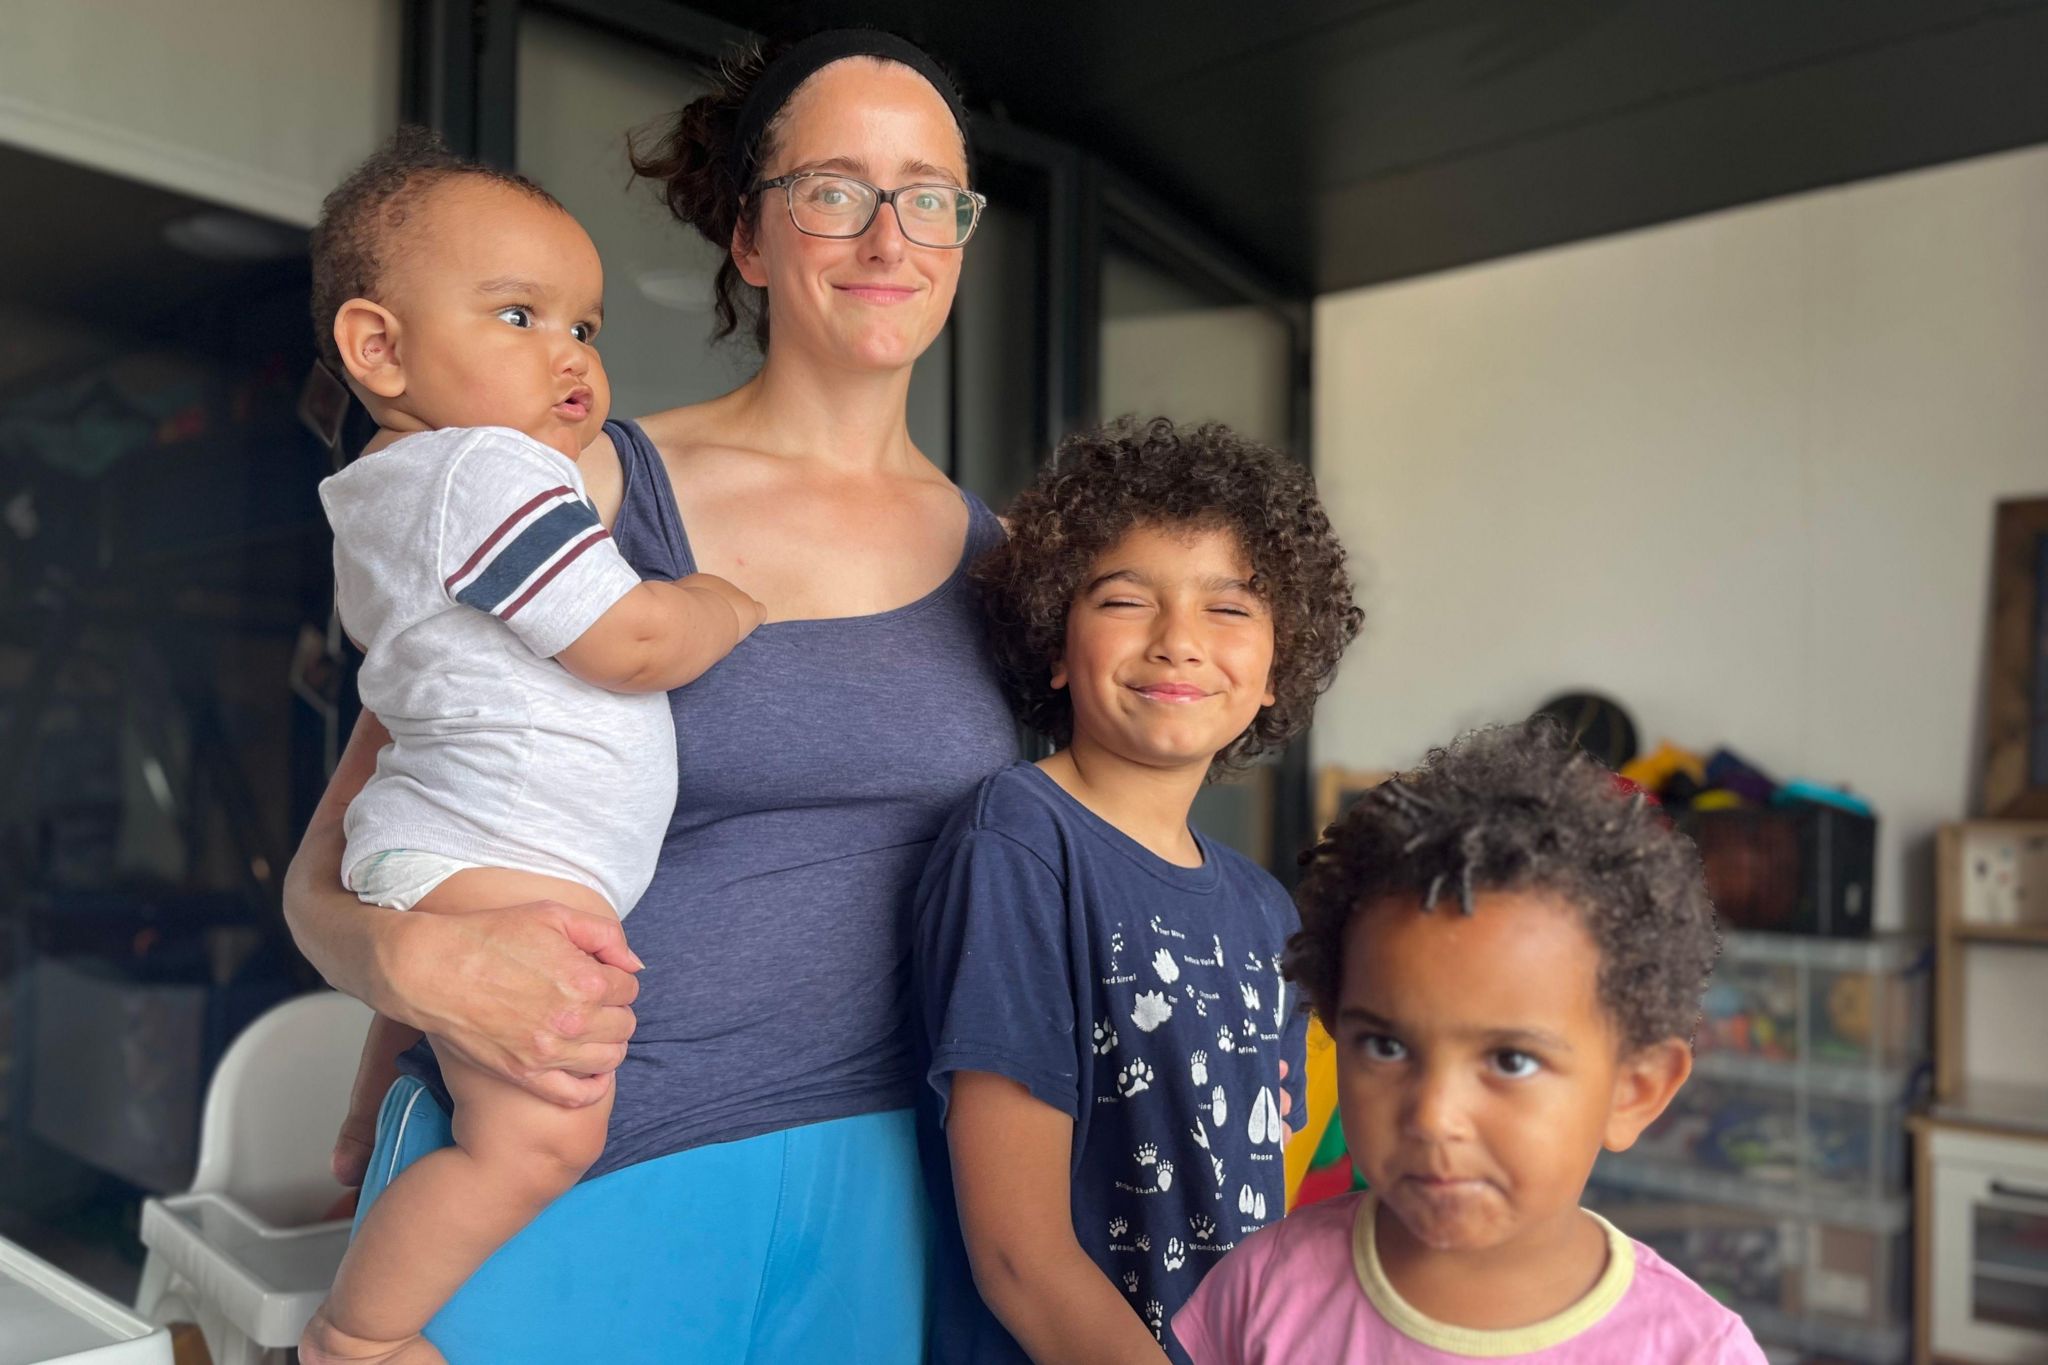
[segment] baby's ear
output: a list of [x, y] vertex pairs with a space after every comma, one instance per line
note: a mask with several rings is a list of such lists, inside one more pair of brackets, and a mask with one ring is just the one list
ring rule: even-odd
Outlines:
[[333, 324], [333, 337], [343, 364], [353, 381], [372, 396], [389, 400], [403, 395], [406, 385], [398, 349], [399, 321], [388, 309], [368, 299], [358, 297], [341, 304]]
[[1660, 1116], [1689, 1077], [1693, 1063], [1692, 1049], [1685, 1040], [1673, 1037], [1643, 1046], [1624, 1055], [1617, 1071], [1612, 1105], [1603, 1136], [1603, 1146], [1609, 1151], [1624, 1151]]

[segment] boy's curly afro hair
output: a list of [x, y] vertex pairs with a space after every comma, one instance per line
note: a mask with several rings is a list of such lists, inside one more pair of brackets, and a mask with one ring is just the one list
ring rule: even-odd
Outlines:
[[1365, 793], [1301, 859], [1306, 872], [1295, 893], [1303, 926], [1288, 942], [1286, 974], [1303, 985], [1321, 1019], [1332, 1020], [1339, 1002], [1347, 930], [1366, 910], [1389, 900], [1414, 898], [1429, 913], [1472, 913], [1474, 895], [1484, 891], [1549, 892], [1575, 906], [1600, 954], [1599, 993], [1628, 1051], [1671, 1037], [1690, 1038], [1721, 942], [1696, 848], [1639, 795], [1624, 792], [1611, 772], [1574, 748], [1554, 721], [1539, 720], [1476, 731], [1430, 753], [1424, 765]]
[[1276, 700], [1217, 757], [1211, 773], [1235, 767], [1301, 733], [1363, 618], [1353, 599], [1343, 551], [1316, 496], [1313, 478], [1301, 463], [1217, 424], [1178, 428], [1166, 418], [1124, 419], [1066, 437], [1036, 480], [1011, 504], [1008, 539], [977, 562], [973, 575], [983, 598], [996, 662], [1019, 719], [1064, 747], [1073, 737], [1069, 693], [1049, 686], [1053, 663], [1064, 654], [1069, 611], [1098, 557], [1140, 526], [1227, 530], [1236, 537], [1252, 567], [1252, 588], [1272, 613], [1275, 643], [1271, 688]]

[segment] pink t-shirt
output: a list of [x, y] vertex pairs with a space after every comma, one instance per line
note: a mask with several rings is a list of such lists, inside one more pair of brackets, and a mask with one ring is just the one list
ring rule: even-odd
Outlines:
[[1369, 1365], [1457, 1365], [1476, 1358], [1550, 1365], [1763, 1365], [1765, 1358], [1741, 1320], [1653, 1252], [1602, 1221], [1611, 1242], [1608, 1267], [1592, 1290], [1577, 1303], [1542, 1323], [1500, 1332], [1465, 1329], [1429, 1319], [1403, 1301], [1381, 1271], [1372, 1230], [1374, 1202], [1364, 1192], [1310, 1205], [1246, 1238], [1209, 1273], [1171, 1325], [1196, 1365], [1270, 1365], [1307, 1361]]

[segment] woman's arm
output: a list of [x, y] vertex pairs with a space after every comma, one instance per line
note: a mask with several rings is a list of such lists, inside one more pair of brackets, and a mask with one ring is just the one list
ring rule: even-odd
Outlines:
[[977, 1290], [1008, 1331], [1038, 1365], [1164, 1365], [1164, 1350], [1121, 1293], [1080, 1247], [1072, 1227], [1070, 1176], [1073, 1120], [1009, 1078], [979, 1071], [953, 1072], [946, 1127], [957, 1203]]
[[631, 1004], [638, 991], [633, 975], [641, 967], [617, 920], [546, 902], [454, 916], [400, 913], [364, 904], [340, 885], [344, 812], [375, 770], [376, 756], [390, 739], [382, 723], [366, 711], [358, 723], [286, 875], [283, 910], [298, 947], [328, 982], [397, 1022], [432, 1035], [478, 1066], [564, 1106], [582, 1106], [604, 1098], [634, 1026]]

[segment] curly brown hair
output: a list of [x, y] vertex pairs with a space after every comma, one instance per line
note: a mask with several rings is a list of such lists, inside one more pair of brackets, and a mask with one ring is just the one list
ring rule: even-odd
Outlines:
[[1236, 767], [1301, 733], [1364, 617], [1354, 602], [1343, 551], [1317, 498], [1311, 473], [1298, 462], [1216, 423], [1183, 428], [1162, 417], [1144, 421], [1129, 417], [1066, 437], [1031, 487], [1019, 494], [1008, 512], [1009, 536], [974, 566], [998, 669], [1019, 720], [1065, 747], [1073, 737], [1069, 693], [1050, 685], [1051, 666], [1064, 654], [1069, 612], [1095, 561], [1135, 528], [1155, 526], [1226, 530], [1234, 534], [1252, 568], [1251, 588], [1271, 611], [1274, 625], [1273, 705], [1262, 708], [1251, 726], [1216, 757], [1211, 775]]
[[[748, 186], [735, 183], [730, 163], [740, 115], [751, 90], [774, 60], [795, 45], [795, 38], [750, 43], [728, 51], [718, 63], [711, 90], [667, 119], [627, 136], [628, 160], [636, 176], [655, 182], [661, 200], [676, 220], [697, 230], [722, 256], [713, 282], [714, 342], [746, 328], [759, 351], [765, 355], [770, 341], [766, 291], [746, 283], [730, 253], [735, 229], [744, 222], [749, 239], [759, 230], [763, 197], [747, 195]], [[787, 123], [788, 102], [767, 123], [747, 160], [760, 167], [774, 158]]]
[[341, 361], [331, 332], [340, 305], [355, 297], [379, 301], [382, 277], [394, 258], [393, 237], [416, 215], [428, 192], [454, 178], [473, 178], [515, 189], [561, 211], [561, 202], [527, 177], [463, 158], [450, 150], [438, 133], [422, 126], [402, 125], [385, 145], [365, 160], [326, 196], [309, 244], [312, 266], [311, 312], [319, 356], [340, 375]]
[[1325, 1021], [1334, 1019], [1342, 982], [1346, 932], [1366, 911], [1387, 901], [1413, 898], [1429, 913], [1449, 898], [1468, 915], [1481, 891], [1549, 892], [1573, 904], [1600, 953], [1599, 994], [1629, 1050], [1672, 1037], [1690, 1038], [1721, 942], [1696, 848], [1640, 796], [1623, 791], [1613, 774], [1575, 748], [1555, 721], [1541, 717], [1522, 724], [1477, 730], [1430, 752], [1423, 766], [1370, 790], [1326, 830], [1320, 842], [1301, 856], [1306, 871], [1295, 893], [1303, 926], [1289, 941], [1284, 967]]

